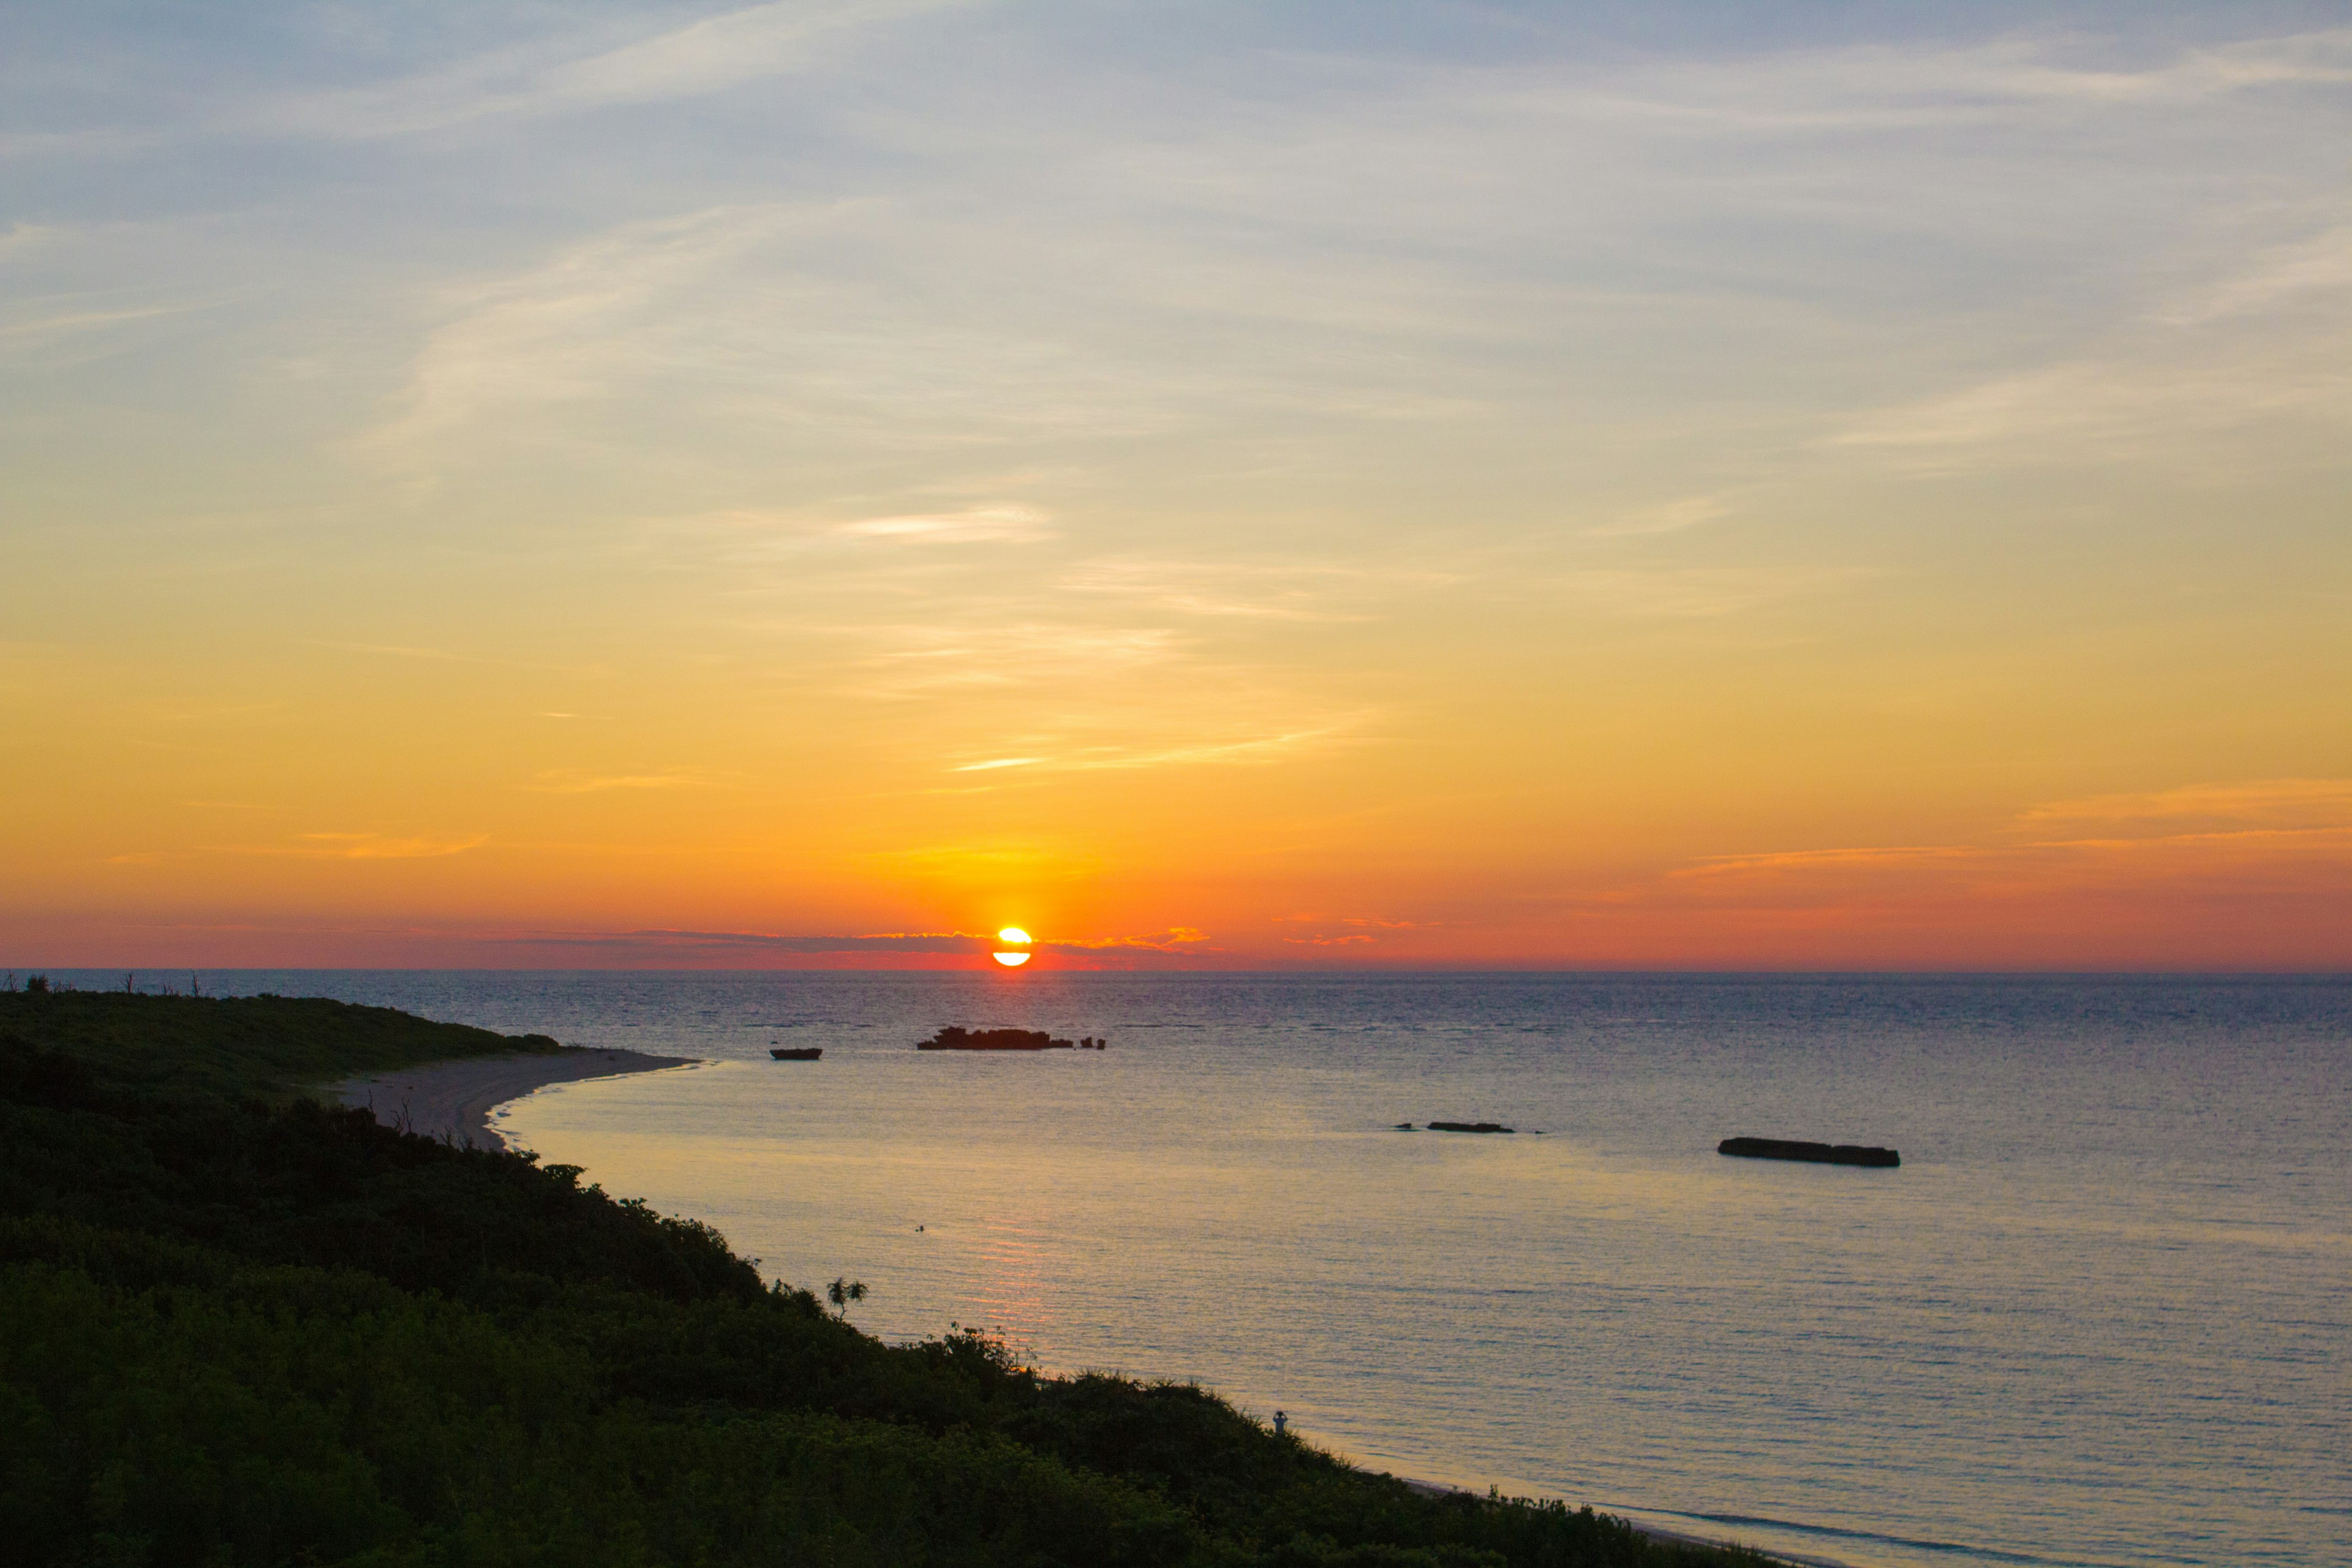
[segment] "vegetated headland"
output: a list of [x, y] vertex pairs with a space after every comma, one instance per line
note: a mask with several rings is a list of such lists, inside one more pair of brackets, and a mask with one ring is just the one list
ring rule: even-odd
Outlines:
[[432, 1565], [704, 1563], [1198, 1565], [1376, 1568], [1763, 1563], [1748, 1552], [1655, 1542], [1591, 1509], [1458, 1493], [1433, 1497], [1278, 1435], [1199, 1387], [1028, 1370], [998, 1341], [964, 1328], [913, 1346], [888, 1347], [826, 1311], [808, 1290], [764, 1282], [711, 1228], [582, 1184], [579, 1169], [409, 1133], [313, 1098], [310, 1085], [435, 1060], [560, 1047], [370, 1007], [269, 996], [220, 999], [41, 990], [0, 992], [0, 1536], [23, 1563]]

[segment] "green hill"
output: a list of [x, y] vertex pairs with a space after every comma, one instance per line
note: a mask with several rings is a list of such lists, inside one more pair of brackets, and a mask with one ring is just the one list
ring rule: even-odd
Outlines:
[[890, 1348], [830, 1317], [808, 1291], [765, 1285], [713, 1230], [578, 1184], [577, 1170], [411, 1137], [301, 1097], [302, 1083], [453, 1056], [554, 1047], [538, 1036], [518, 1039], [328, 1001], [0, 992], [0, 1539], [23, 1563], [150, 1564], [1203, 1564], [1328, 1568], [1760, 1563], [1749, 1554], [1655, 1545], [1605, 1515], [1510, 1500], [1423, 1496], [1270, 1432], [1195, 1387], [1036, 1375], [977, 1333]]

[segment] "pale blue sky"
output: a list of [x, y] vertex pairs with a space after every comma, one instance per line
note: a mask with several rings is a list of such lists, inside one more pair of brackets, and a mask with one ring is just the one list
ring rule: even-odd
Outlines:
[[1523, 513], [1521, 475], [1493, 475], [1466, 419], [1500, 430], [1518, 468], [1531, 424], [1553, 426], [1609, 528], [1698, 516], [1660, 468], [1705, 486], [1754, 483], [1830, 445], [1881, 461], [2031, 443], [2039, 420], [2162, 451], [2211, 417], [2150, 397], [2147, 362], [2199, 363], [2190, 378], [2279, 374], [2287, 402], [2318, 395], [2295, 308], [2339, 292], [2352, 29], [2339, 8], [1001, 5], [874, 1], [760, 6], [57, 7], [9, 11], [1, 151], [13, 425], [111, 452], [83, 415], [168, 409], [200, 492], [261, 480], [253, 447], [327, 452], [409, 476], [584, 462], [633, 498], [728, 507], [816, 500], [773, 493], [776, 441], [858, 491], [909, 475], [977, 493], [1002, 461], [1090, 467], [1170, 437], [1216, 463], [1358, 474], [1394, 451]]

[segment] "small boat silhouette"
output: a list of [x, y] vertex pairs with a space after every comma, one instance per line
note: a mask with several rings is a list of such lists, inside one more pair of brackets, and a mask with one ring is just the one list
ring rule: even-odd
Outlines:
[[798, 1060], [814, 1061], [821, 1058], [823, 1047], [775, 1047], [771, 1050], [771, 1057], [778, 1060]]

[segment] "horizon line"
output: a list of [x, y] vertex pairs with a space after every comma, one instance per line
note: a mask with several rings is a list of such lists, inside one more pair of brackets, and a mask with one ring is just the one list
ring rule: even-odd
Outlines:
[[[2123, 978], [2177, 979], [2220, 978], [2352, 979], [2352, 966], [2331, 968], [2204, 967], [2021, 968], [1961, 967], [1862, 968], [1652, 966], [1648, 967], [1526, 966], [1398, 963], [1382, 964], [1265, 965], [1234, 968], [1077, 967], [1024, 968], [1014, 984], [1041, 973], [1180, 978], [1282, 975], [1479, 974], [1516, 976], [1755, 978]], [[309, 974], [312, 973], [651, 974], [793, 975], [798, 974], [982, 974], [1011, 976], [1013, 972], [971, 965], [808, 965], [736, 967], [698, 965], [539, 966], [441, 965], [191, 965], [184, 963], [0, 964], [0, 974]]]

